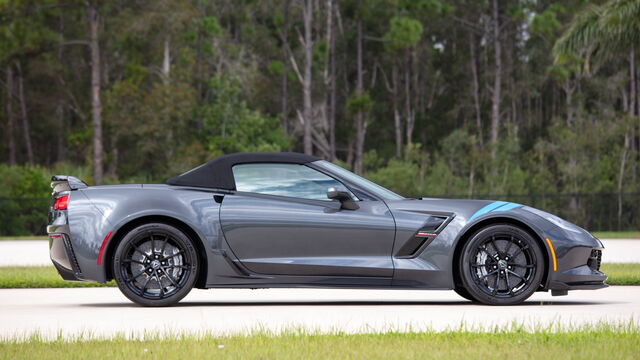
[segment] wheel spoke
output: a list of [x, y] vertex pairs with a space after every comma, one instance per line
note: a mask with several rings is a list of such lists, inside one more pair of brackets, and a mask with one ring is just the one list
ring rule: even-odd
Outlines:
[[143, 288], [141, 290], [141, 296], [144, 296], [146, 290], [148, 285], [151, 280], [151, 278], [149, 277], [143, 286]]
[[492, 295], [496, 294], [498, 290], [499, 280], [500, 277], [498, 273], [496, 276], [496, 278], [493, 290], [492, 291]]
[[166, 269], [165, 267], [161, 267], [166, 276], [172, 284], [177, 289], [181, 288], [180, 287], [174, 280], [172, 276], [170, 274]]
[[508, 273], [509, 272], [505, 272], [504, 274], [505, 276], [506, 284], [508, 292], [511, 293], [512, 291], [509, 280]]
[[165, 236], [162, 247], [161, 254], [163, 256], [164, 256], [164, 252], [166, 248], [167, 243], [169, 238], [166, 234]]
[[504, 253], [508, 255], [509, 254], [509, 250], [510, 250], [514, 242], [514, 238], [513, 235], [511, 235], [510, 240], [507, 247], [504, 252]]
[[511, 274], [515, 276], [520, 279], [526, 283], [526, 279], [522, 276], [518, 274], [517, 273], [507, 269], [506, 271]]
[[134, 247], [134, 252], [136, 251], [143, 255], [146, 258], [150, 257], [148, 256], [150, 255], [146, 253], [139, 248], [138, 247]]
[[492, 235], [491, 238], [491, 244], [495, 251], [498, 256], [501, 256], [501, 252], [498, 248], [495, 242], [495, 235]]
[[519, 247], [517, 251], [512, 255], [510, 256], [512, 259], [516, 257], [525, 250], [529, 249], [529, 246], [525, 246], [523, 247]]
[[126, 259], [121, 261], [124, 263], [134, 263], [139, 264], [145, 266], [147, 265], [143, 262], [138, 261], [133, 259]]
[[141, 271], [141, 272], [136, 275], [131, 277], [132, 278], [126, 279], [124, 280], [128, 282], [133, 282], [135, 280], [143, 274], [145, 274], [148, 269], [149, 268], [146, 268]]
[[489, 276], [490, 276], [497, 273], [498, 271], [499, 270], [495, 270], [493, 271], [492, 271], [478, 278], [478, 280], [482, 280], [488, 277]]
[[510, 266], [515, 266], [525, 268], [533, 268], [536, 266], [532, 264], [523, 265], [525, 264], [512, 263], [507, 264]]
[[478, 268], [476, 267], [486, 267], [494, 265], [492, 264], [481, 264], [471, 263], [470, 266]]
[[156, 270], [155, 272], [155, 278], [158, 284], [159, 288], [159, 297], [161, 300], [164, 296], [164, 288], [157, 272]]
[[192, 268], [188, 265], [168, 265], [164, 267], [167, 268], [179, 268], [185, 270], [189, 270]]

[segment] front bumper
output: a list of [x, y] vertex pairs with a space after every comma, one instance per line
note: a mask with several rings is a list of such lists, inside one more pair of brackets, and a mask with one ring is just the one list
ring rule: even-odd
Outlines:
[[553, 295], [565, 295], [570, 290], [587, 290], [604, 288], [609, 286], [605, 282], [608, 277], [600, 271], [601, 259], [603, 248], [592, 248], [579, 246], [568, 250], [562, 258], [562, 266], [561, 270], [554, 272], [548, 287], [552, 292]]

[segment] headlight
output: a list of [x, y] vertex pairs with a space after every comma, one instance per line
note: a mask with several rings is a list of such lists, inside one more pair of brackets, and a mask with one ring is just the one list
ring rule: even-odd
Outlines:
[[523, 209], [535, 214], [549, 221], [555, 225], [563, 229], [564, 230], [579, 234], [583, 234], [585, 231], [581, 228], [567, 221], [562, 219], [559, 217], [549, 213], [533, 208], [524, 205]]

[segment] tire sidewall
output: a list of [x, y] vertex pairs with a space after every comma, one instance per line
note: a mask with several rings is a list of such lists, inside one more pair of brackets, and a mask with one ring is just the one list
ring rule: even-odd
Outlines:
[[[546, 266], [545, 258], [540, 245], [530, 233], [518, 227], [508, 224], [497, 224], [485, 227], [475, 232], [463, 247], [460, 258], [459, 269], [460, 273], [460, 277], [465, 288], [470, 295], [478, 301], [490, 305], [513, 305], [521, 303], [530, 297], [539, 288]], [[473, 251], [478, 245], [482, 241], [489, 235], [496, 232], [505, 233], [511, 233], [516, 235], [530, 247], [535, 257], [536, 263], [536, 272], [531, 282], [525, 290], [519, 294], [515, 296], [507, 298], [493, 296], [482, 291], [475, 283], [471, 274], [470, 257]]]
[[[139, 226], [128, 232], [119, 243], [116, 249], [112, 263], [112, 271], [115, 280], [121, 292], [132, 301], [140, 305], [157, 307], [174, 305], [187, 295], [194, 286], [199, 270], [199, 258], [191, 239], [181, 231], [174, 227], [163, 223], [152, 223]], [[150, 299], [142, 297], [137, 294], [128, 287], [124, 279], [120, 270], [123, 253], [132, 241], [136, 239], [143, 233], [149, 232], [163, 232], [168, 234], [184, 248], [185, 253], [188, 253], [192, 263], [188, 278], [184, 286], [175, 293], [163, 299]]]

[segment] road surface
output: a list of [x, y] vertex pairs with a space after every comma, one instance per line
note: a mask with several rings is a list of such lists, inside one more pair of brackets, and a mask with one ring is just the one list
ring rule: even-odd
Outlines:
[[[0, 266], [27, 265], [25, 266], [38, 265], [51, 265], [48, 252], [48, 242], [40, 240], [21, 240], [17, 241], [0, 241]], [[627, 262], [640, 263], [640, 239], [604, 239], [602, 241], [605, 246], [605, 250], [603, 253], [603, 262], [608, 263], [622, 263]]]
[[175, 308], [142, 308], [131, 303], [115, 288], [31, 289], [0, 289], [0, 338], [20, 338], [38, 331], [44, 338], [53, 338], [60, 334], [64, 337], [73, 337], [79, 334], [95, 336], [111, 336], [119, 333], [131, 338], [141, 338], [144, 334], [209, 333], [220, 335], [251, 332], [259, 329], [278, 332], [286, 329], [301, 328], [325, 332], [337, 331], [360, 332], [458, 329], [462, 326], [471, 329], [520, 324], [531, 328], [553, 324], [565, 328], [601, 322], [627, 323], [640, 320], [640, 286], [628, 286], [589, 291], [575, 291], [564, 297], [552, 297], [547, 293], [535, 294], [525, 305], [505, 307], [476, 305], [464, 300], [451, 291], [357, 290], [337, 289], [194, 290]]

